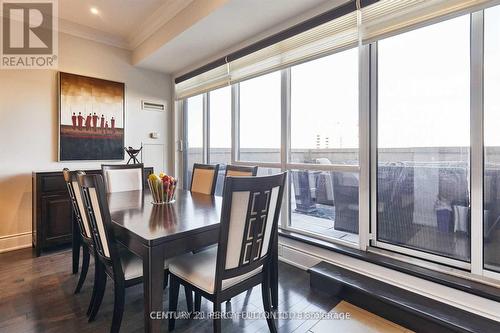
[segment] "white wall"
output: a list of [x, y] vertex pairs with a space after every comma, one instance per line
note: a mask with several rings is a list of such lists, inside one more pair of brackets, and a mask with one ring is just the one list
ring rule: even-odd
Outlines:
[[[81, 162], [61, 163], [57, 162], [57, 130], [58, 120], [57, 97], [57, 71], [49, 70], [0, 70], [0, 252], [10, 248], [29, 246], [31, 242], [31, 222], [32, 210], [31, 175], [32, 171], [47, 170], [62, 170], [65, 166], [71, 169], [84, 168], [100, 168], [100, 162]], [[59, 35], [59, 71], [67, 72], [116, 81], [124, 82], [126, 87], [125, 120], [125, 146], [139, 147], [142, 143], [161, 144], [164, 151], [163, 165], [157, 166], [163, 159], [150, 155], [150, 160], [155, 162], [157, 168], [166, 169], [172, 162], [167, 160], [170, 141], [168, 125], [170, 118], [170, 109], [171, 79], [168, 75], [137, 68], [131, 65], [131, 53], [128, 51], [64, 34]], [[140, 104], [143, 98], [167, 102], [167, 112], [141, 111]], [[149, 132], [158, 132], [160, 136], [158, 140], [148, 139]], [[159, 152], [156, 146], [151, 151]]]

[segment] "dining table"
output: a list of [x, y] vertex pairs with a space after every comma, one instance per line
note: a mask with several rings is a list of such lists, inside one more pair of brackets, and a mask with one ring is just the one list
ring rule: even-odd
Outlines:
[[[153, 198], [149, 190], [108, 193], [108, 204], [113, 224], [115, 237], [122, 245], [141, 258], [143, 262], [144, 316], [145, 332], [160, 332], [162, 320], [154, 320], [152, 313], [163, 310], [164, 268], [163, 260], [219, 243], [219, 229], [222, 204], [222, 197], [191, 192], [183, 189], [177, 189], [174, 202], [163, 204], [153, 204]], [[271, 279], [271, 296], [273, 307], [277, 309], [278, 299], [277, 262], [277, 235], [274, 240], [276, 246], [270, 247], [276, 250], [272, 254], [274, 270]]]

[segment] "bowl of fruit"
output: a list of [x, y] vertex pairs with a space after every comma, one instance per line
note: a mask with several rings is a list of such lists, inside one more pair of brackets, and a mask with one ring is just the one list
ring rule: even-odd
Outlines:
[[153, 173], [148, 176], [148, 183], [153, 199], [152, 203], [157, 205], [162, 204], [166, 204], [175, 202], [175, 193], [177, 185], [177, 179], [171, 176], [161, 173], [158, 175]]

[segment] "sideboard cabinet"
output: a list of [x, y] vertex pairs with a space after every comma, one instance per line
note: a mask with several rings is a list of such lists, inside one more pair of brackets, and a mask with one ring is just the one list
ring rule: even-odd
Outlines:
[[[32, 243], [38, 257], [45, 249], [72, 244], [73, 236], [78, 237], [78, 233], [72, 233], [75, 226], [71, 204], [67, 191], [63, 176], [62, 171], [56, 172], [32, 172], [32, 228], [33, 232], [32, 237]], [[153, 167], [144, 167], [144, 178], [146, 183], [147, 178], [153, 171]], [[83, 170], [88, 174], [101, 174], [101, 170]]]

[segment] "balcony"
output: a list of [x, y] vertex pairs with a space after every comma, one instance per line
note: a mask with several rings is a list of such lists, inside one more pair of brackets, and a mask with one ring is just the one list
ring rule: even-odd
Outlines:
[[[466, 262], [470, 262], [470, 200], [469, 149], [465, 147], [426, 147], [420, 148], [386, 148], [378, 150], [377, 180], [378, 184], [378, 224], [377, 237], [379, 241], [414, 249]], [[354, 243], [358, 243], [358, 202], [359, 180], [357, 173], [308, 170], [290, 170], [289, 179], [291, 186], [291, 227], [330, 238]], [[500, 158], [494, 161], [490, 158], [484, 174], [485, 179], [484, 212], [485, 261], [497, 266], [500, 261], [500, 249], [492, 249], [500, 238], [500, 178]], [[311, 163], [320, 160], [335, 164], [358, 165], [358, 149], [294, 149], [291, 154], [295, 163]], [[240, 153], [241, 161], [267, 161], [280, 159], [280, 151], [275, 149], [242, 149]], [[217, 149], [211, 148], [211, 162], [230, 163], [230, 149]], [[190, 149], [188, 161], [201, 160], [201, 149]], [[222, 194], [224, 168], [221, 168], [217, 188], [217, 195]], [[500, 146], [487, 149], [488, 156], [500, 156]], [[259, 175], [280, 171], [276, 169], [260, 168]]]

